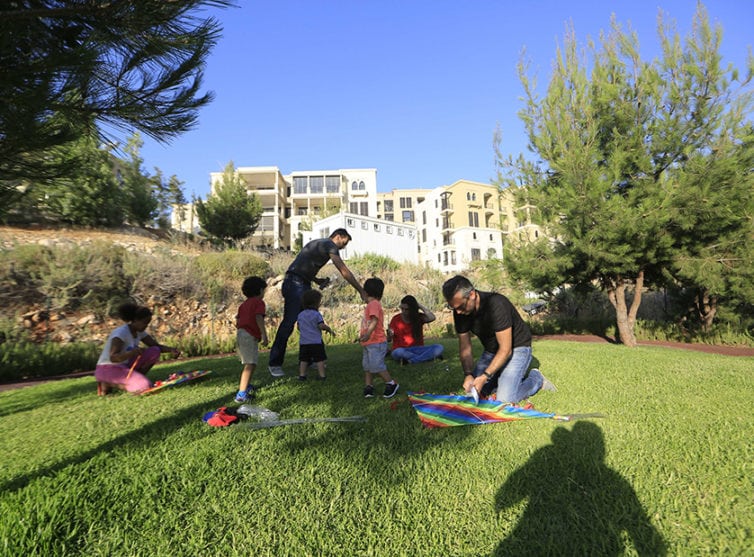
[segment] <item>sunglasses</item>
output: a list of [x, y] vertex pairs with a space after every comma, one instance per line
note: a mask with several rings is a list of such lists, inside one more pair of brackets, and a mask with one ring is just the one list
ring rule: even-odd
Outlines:
[[468, 304], [472, 290], [463, 297], [463, 301], [458, 306], [454, 306], [449, 303], [447, 304], [447, 308], [455, 312], [462, 311], [467, 311]]

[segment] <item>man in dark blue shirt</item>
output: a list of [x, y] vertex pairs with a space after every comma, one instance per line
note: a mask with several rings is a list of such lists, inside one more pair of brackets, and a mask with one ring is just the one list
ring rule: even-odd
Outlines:
[[321, 286], [327, 283], [329, 279], [319, 279], [315, 276], [328, 261], [332, 261], [345, 280], [355, 288], [361, 296], [362, 300], [366, 302], [367, 296], [363, 288], [340, 257], [339, 250], [344, 248], [352, 238], [345, 228], [338, 228], [327, 238], [316, 239], [307, 243], [288, 268], [282, 286], [282, 293], [284, 300], [284, 311], [283, 318], [279, 326], [270, 352], [269, 371], [273, 376], [278, 377], [285, 375], [282, 369], [288, 340], [292, 333], [299, 313], [302, 309], [302, 297], [304, 292], [311, 289], [312, 281]]
[[[453, 312], [455, 329], [459, 339], [459, 355], [464, 375], [464, 390], [470, 394], [473, 388], [484, 396], [496, 390], [496, 399], [501, 402], [516, 403], [533, 395], [542, 389], [555, 391], [554, 385], [537, 369], [528, 370], [532, 358], [531, 343], [532, 338], [531, 331], [511, 302], [500, 293], [477, 291], [466, 277], [458, 275], [443, 283], [443, 294]], [[478, 337], [485, 350], [474, 365], [471, 341], [471, 332]]]

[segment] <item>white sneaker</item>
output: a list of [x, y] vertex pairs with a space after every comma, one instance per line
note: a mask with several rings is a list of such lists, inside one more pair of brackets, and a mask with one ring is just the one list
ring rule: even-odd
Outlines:
[[283, 370], [281, 366], [268, 366], [268, 369], [270, 373], [273, 377], [280, 377], [285, 376], [285, 372]]
[[556, 386], [543, 375], [542, 374], [543, 379], [543, 383], [541, 389], [542, 390], [553, 392], [557, 392], [557, 390]]

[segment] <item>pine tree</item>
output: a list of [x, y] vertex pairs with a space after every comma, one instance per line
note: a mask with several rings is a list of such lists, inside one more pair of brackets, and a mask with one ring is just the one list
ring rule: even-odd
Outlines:
[[[203, 71], [209, 52], [218, 40], [221, 27], [213, 17], [201, 18], [195, 14], [206, 7], [228, 7], [232, 2], [221, 0], [141, 0], [135, 2], [74, 1], [70, 0], [19, 0], [0, 4], [0, 201], [11, 200], [23, 180], [44, 180], [69, 174], [75, 165], [54, 164], [48, 156], [49, 150], [106, 127], [117, 130], [138, 130], [158, 140], [169, 140], [192, 128], [196, 123], [198, 110], [212, 100], [212, 93], [200, 93]], [[85, 129], [82, 122], [95, 124], [97, 129]]]
[[210, 235], [225, 242], [242, 240], [253, 235], [259, 224], [263, 210], [261, 203], [255, 194], [249, 194], [245, 181], [236, 172], [232, 161], [225, 166], [222, 178], [215, 186], [212, 194], [203, 202], [200, 198], [196, 202], [196, 209], [201, 227]]
[[[547, 227], [555, 241], [544, 240], [509, 253], [506, 262], [513, 276], [523, 277], [542, 291], [564, 285], [598, 284], [606, 293], [615, 310], [620, 341], [635, 346], [634, 327], [644, 285], [661, 283], [674, 268], [679, 276], [680, 216], [699, 209], [683, 201], [683, 195], [696, 184], [690, 160], [707, 158], [722, 137], [740, 137], [751, 111], [750, 74], [740, 81], [736, 70], [721, 67], [718, 53], [721, 31], [710, 27], [705, 9], [699, 4], [692, 32], [683, 45], [673, 30], [660, 25], [659, 32], [663, 48], [663, 59], [647, 63], [640, 59], [637, 34], [623, 31], [614, 18], [609, 33], [601, 35], [599, 44], [589, 42], [587, 50], [581, 50], [571, 29], [566, 36], [563, 49], [557, 50], [553, 73], [543, 98], [538, 97], [535, 82], [528, 77], [526, 64], [519, 65], [527, 103], [520, 113], [528, 132], [530, 147], [539, 159], [531, 162], [522, 157], [502, 159], [500, 180], [502, 187], [524, 186], [526, 200], [538, 209], [540, 222]], [[690, 232], [686, 240], [700, 249], [710, 238]], [[728, 204], [727, 209], [735, 211], [742, 207]], [[750, 167], [737, 169], [743, 173], [752, 171]]]

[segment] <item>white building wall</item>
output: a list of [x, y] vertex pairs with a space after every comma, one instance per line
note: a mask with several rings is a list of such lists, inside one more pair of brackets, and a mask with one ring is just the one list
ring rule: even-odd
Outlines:
[[414, 264], [418, 263], [416, 229], [413, 225], [388, 222], [374, 217], [367, 217], [343, 212], [320, 220], [314, 223], [311, 231], [304, 231], [302, 235], [304, 244], [316, 238], [327, 237], [338, 228], [345, 228], [353, 239], [340, 253], [341, 258], [345, 260], [368, 253], [386, 256], [401, 263], [410, 263]]

